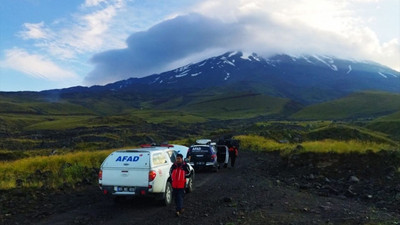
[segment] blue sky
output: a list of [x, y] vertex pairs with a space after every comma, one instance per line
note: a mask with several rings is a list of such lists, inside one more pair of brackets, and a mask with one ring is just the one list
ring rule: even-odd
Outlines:
[[0, 91], [36, 91], [75, 86], [101, 85], [131, 77], [140, 77], [172, 69], [229, 51], [238, 50], [249, 53], [253, 52], [266, 57], [277, 53], [298, 54], [322, 54], [359, 60], [372, 60], [400, 71], [400, 0], [394, 0], [207, 0], [22, 0], [0, 0]]

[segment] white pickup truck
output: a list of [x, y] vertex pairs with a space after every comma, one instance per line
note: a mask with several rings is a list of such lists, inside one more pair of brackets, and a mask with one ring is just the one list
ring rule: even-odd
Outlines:
[[[99, 186], [104, 194], [110, 194], [116, 196], [152, 196], [159, 200], [164, 205], [169, 205], [172, 201], [172, 187], [168, 180], [170, 167], [175, 162], [175, 158], [179, 150], [174, 149], [174, 145], [166, 145], [166, 146], [138, 148], [139, 149], [119, 150], [112, 153], [105, 159], [100, 168], [99, 175]], [[186, 188], [186, 192], [193, 191], [194, 169], [189, 165], [191, 171], [190, 176], [187, 180]], [[181, 150], [183, 146], [175, 146]]]

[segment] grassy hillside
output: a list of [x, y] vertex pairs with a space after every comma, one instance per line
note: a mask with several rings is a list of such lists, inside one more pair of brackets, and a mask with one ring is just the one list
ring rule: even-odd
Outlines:
[[335, 120], [358, 119], [369, 119], [391, 114], [399, 110], [400, 106], [400, 94], [396, 94], [380, 92], [358, 92], [360, 93], [355, 93], [343, 98], [332, 101], [314, 105], [308, 106], [291, 116], [292, 119], [311, 120]]
[[[45, 97], [35, 93], [19, 93], [14, 96], [0, 94], [0, 150], [23, 150], [58, 149], [83, 150], [112, 148], [149, 142], [149, 137], [162, 141], [201, 136], [218, 136], [227, 133], [252, 132], [257, 135], [273, 138], [277, 141], [301, 142], [307, 140], [351, 140], [372, 141], [391, 144], [392, 137], [400, 137], [400, 124], [399, 119], [400, 95], [377, 92], [362, 92], [334, 101], [311, 106], [299, 111], [302, 106], [290, 100], [242, 90], [231, 91], [222, 89], [203, 90], [193, 93], [171, 96], [164, 93], [156, 93], [146, 96], [111, 93], [92, 96], [81, 93], [62, 96]], [[297, 111], [290, 119], [315, 120], [322, 118], [329, 120], [336, 119], [372, 118], [381, 115], [388, 115], [367, 123], [364, 130], [365, 121], [357, 125], [330, 125], [331, 122], [307, 122], [301, 123], [285, 122], [287, 116]], [[268, 119], [278, 120], [274, 123], [269, 122], [253, 124]], [[385, 134], [392, 134], [391, 138]]]
[[307, 138], [311, 140], [323, 140], [328, 139], [348, 141], [353, 140], [368, 142], [384, 143], [392, 145], [396, 145], [396, 143], [389, 138], [388, 135], [357, 126], [345, 124], [330, 124], [330, 125], [315, 129], [314, 129], [307, 133]]
[[24, 95], [8, 96], [0, 96], [0, 114], [22, 114], [55, 115], [68, 115], [75, 114], [84, 115], [86, 114], [91, 115], [95, 114], [91, 110], [81, 105], [71, 103], [66, 100], [50, 101], [39, 96], [34, 95], [32, 96], [27, 96], [24, 99]]
[[349, 141], [354, 140], [362, 142], [371, 142], [382, 143], [390, 145], [397, 146], [398, 144], [389, 134], [350, 123], [327, 121], [269, 121], [267, 122], [260, 122], [255, 124], [247, 129], [247, 134], [256, 135], [269, 138], [282, 143], [300, 143], [306, 141], [319, 141], [328, 140]]
[[398, 111], [393, 113], [385, 116], [383, 116], [374, 120], [373, 122], [385, 122], [383, 121], [392, 122], [396, 122], [396, 121], [400, 122], [400, 110]]
[[212, 119], [218, 119], [222, 120], [229, 119], [243, 119], [261, 116], [276, 116], [284, 112], [285, 106], [291, 101], [283, 98], [272, 97], [260, 94], [244, 93], [227, 93], [227, 94], [215, 96], [203, 96], [202, 98], [198, 98], [192, 101], [183, 107], [181, 109], [190, 113]]
[[394, 113], [389, 115], [378, 118], [370, 122], [366, 125], [366, 128], [373, 130], [379, 131], [384, 133], [392, 135], [393, 139], [400, 140], [400, 111], [398, 111]]

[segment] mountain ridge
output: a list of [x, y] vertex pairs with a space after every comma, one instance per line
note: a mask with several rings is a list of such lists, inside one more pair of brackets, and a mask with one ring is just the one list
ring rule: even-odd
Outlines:
[[[86, 113], [101, 115], [112, 115], [124, 113], [133, 110], [183, 110], [188, 112], [195, 113], [193, 109], [203, 110], [209, 104], [213, 106], [207, 114], [212, 117], [212, 113], [220, 114], [235, 115], [240, 118], [239, 112], [253, 116], [260, 115], [276, 115], [280, 114], [287, 116], [305, 107], [332, 101], [345, 97], [351, 94], [366, 91], [374, 91], [392, 93], [400, 93], [400, 73], [387, 67], [370, 62], [339, 59], [327, 56], [293, 56], [282, 54], [264, 58], [254, 53], [245, 55], [241, 52], [228, 52], [219, 56], [213, 57], [172, 70], [140, 78], [130, 78], [102, 86], [98, 85], [87, 87], [80, 86], [62, 89], [49, 90], [38, 92], [0, 92], [0, 103], [7, 112], [9, 108], [17, 112], [26, 112], [40, 113], [48, 111], [55, 111], [58, 106], [69, 112], [82, 108]], [[24, 103], [18, 105], [18, 100]], [[252, 104], [252, 100], [259, 104]], [[275, 109], [267, 106], [278, 107]]]
[[231, 89], [256, 92], [277, 97], [288, 98], [303, 104], [314, 104], [339, 98], [356, 91], [373, 90], [400, 93], [400, 73], [388, 67], [369, 61], [346, 60], [328, 56], [310, 55], [292, 56], [284, 54], [278, 54], [265, 59], [255, 53], [247, 54], [237, 51], [209, 58], [196, 63], [192, 63], [169, 71], [140, 78], [131, 78], [101, 86], [97, 85], [89, 87], [80, 86], [62, 89], [46, 90], [41, 92], [47, 94], [64, 94], [80, 92], [118, 92], [134, 94], [149, 94], [154, 96], [154, 92], [169, 92], [173, 94], [191, 93], [208, 88], [215, 88], [231, 86]]

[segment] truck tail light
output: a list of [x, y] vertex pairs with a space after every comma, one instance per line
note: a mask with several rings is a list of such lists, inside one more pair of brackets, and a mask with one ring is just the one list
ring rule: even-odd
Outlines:
[[98, 174], [98, 179], [101, 180], [102, 180], [102, 173], [103, 173], [101, 169]]
[[149, 172], [149, 181], [153, 181], [156, 177], [156, 171], [152, 170], [150, 171]]

